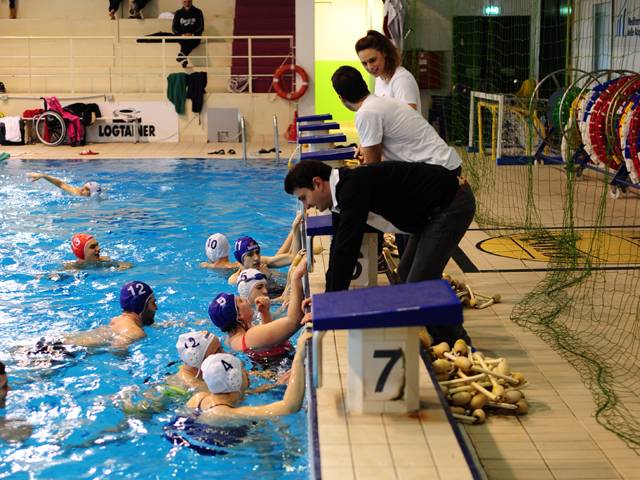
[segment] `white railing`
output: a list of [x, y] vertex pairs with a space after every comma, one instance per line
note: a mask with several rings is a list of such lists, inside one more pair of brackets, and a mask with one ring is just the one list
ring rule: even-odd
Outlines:
[[[247, 79], [246, 91], [253, 93], [253, 81], [260, 77], [271, 77], [272, 73], [253, 74], [254, 59], [265, 58], [278, 58], [283, 63], [294, 56], [293, 36], [202, 36], [198, 37], [122, 36], [0, 36], [0, 78], [7, 84], [15, 84], [8, 93], [28, 93], [53, 91], [59, 93], [163, 93], [166, 89], [167, 74], [184, 71], [175, 60], [179, 47], [175, 41], [179, 39], [199, 39], [203, 42], [189, 57], [195, 70], [208, 72], [210, 92], [226, 92], [234, 58], [246, 61], [246, 74], [238, 75]], [[256, 42], [279, 40], [288, 41], [288, 55], [253, 55]], [[232, 55], [232, 45], [234, 41], [247, 41], [246, 55]], [[146, 43], [137, 43], [143, 39]]]

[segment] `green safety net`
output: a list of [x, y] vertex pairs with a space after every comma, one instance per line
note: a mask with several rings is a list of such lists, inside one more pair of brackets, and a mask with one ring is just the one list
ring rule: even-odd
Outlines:
[[[511, 320], [537, 334], [574, 366], [596, 402], [595, 419], [635, 448], [640, 447], [640, 294], [640, 193], [631, 177], [619, 177], [628, 183], [610, 185], [625, 160], [619, 137], [633, 135], [622, 131], [623, 108], [632, 117], [634, 94], [640, 104], [640, 84], [633, 86], [639, 39], [628, 19], [640, 19], [640, 2], [584, 2], [561, 0], [483, 2], [410, 0], [408, 24], [413, 28], [406, 44], [405, 64], [418, 78], [424, 75], [412, 49], [443, 51], [441, 89], [430, 89], [429, 121], [451, 145], [455, 145], [463, 158], [463, 172], [473, 186], [477, 201], [476, 221], [488, 236], [513, 235], [547, 260], [536, 263], [523, 259], [521, 266], [544, 269], [544, 278], [512, 309]], [[620, 76], [628, 79], [628, 86], [609, 93], [609, 103], [597, 107], [603, 123], [599, 133], [589, 139], [601, 153], [586, 156], [578, 108], [581, 99]], [[499, 101], [490, 94], [501, 96], [505, 107], [499, 119]], [[451, 37], [433, 34], [450, 30]], [[471, 101], [472, 92], [481, 92], [481, 96]], [[486, 6], [497, 7], [497, 11], [485, 12]]]

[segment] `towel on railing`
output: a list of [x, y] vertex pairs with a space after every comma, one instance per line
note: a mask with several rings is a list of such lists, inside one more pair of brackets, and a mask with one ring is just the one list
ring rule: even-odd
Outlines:
[[167, 80], [168, 84], [167, 89], [167, 98], [174, 104], [175, 110], [178, 114], [183, 114], [185, 111], [186, 89], [187, 75], [181, 72], [179, 73], [175, 73], [168, 75]]
[[207, 72], [194, 72], [189, 75], [187, 79], [187, 98], [191, 99], [192, 103], [192, 112], [196, 113], [200, 113], [202, 109], [204, 99], [204, 95], [207, 83]]

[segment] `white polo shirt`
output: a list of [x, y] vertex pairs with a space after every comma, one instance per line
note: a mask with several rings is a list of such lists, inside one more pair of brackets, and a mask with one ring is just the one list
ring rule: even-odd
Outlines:
[[416, 111], [406, 104], [395, 99], [379, 97], [371, 94], [365, 100], [356, 113], [355, 120], [356, 128], [360, 138], [361, 146], [366, 147], [374, 146], [383, 143], [382, 160], [392, 160], [416, 162], [423, 162], [442, 166], [450, 170], [454, 170], [462, 164], [462, 160], [454, 149], [446, 144], [431, 125]]
[[380, 97], [387, 97], [394, 98], [408, 104], [416, 104], [418, 113], [422, 113], [419, 87], [413, 75], [405, 67], [398, 66], [390, 80], [386, 81], [379, 77], [375, 78], [375, 94]]

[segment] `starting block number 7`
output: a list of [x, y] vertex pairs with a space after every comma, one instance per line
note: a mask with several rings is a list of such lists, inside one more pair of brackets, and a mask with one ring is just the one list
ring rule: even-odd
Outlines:
[[364, 389], [365, 399], [374, 400], [396, 400], [402, 398], [404, 393], [405, 373], [405, 367], [403, 345], [398, 345], [398, 342], [376, 342], [375, 344], [367, 346], [367, 351], [364, 356], [370, 360], [365, 363], [364, 382], [365, 382]]

